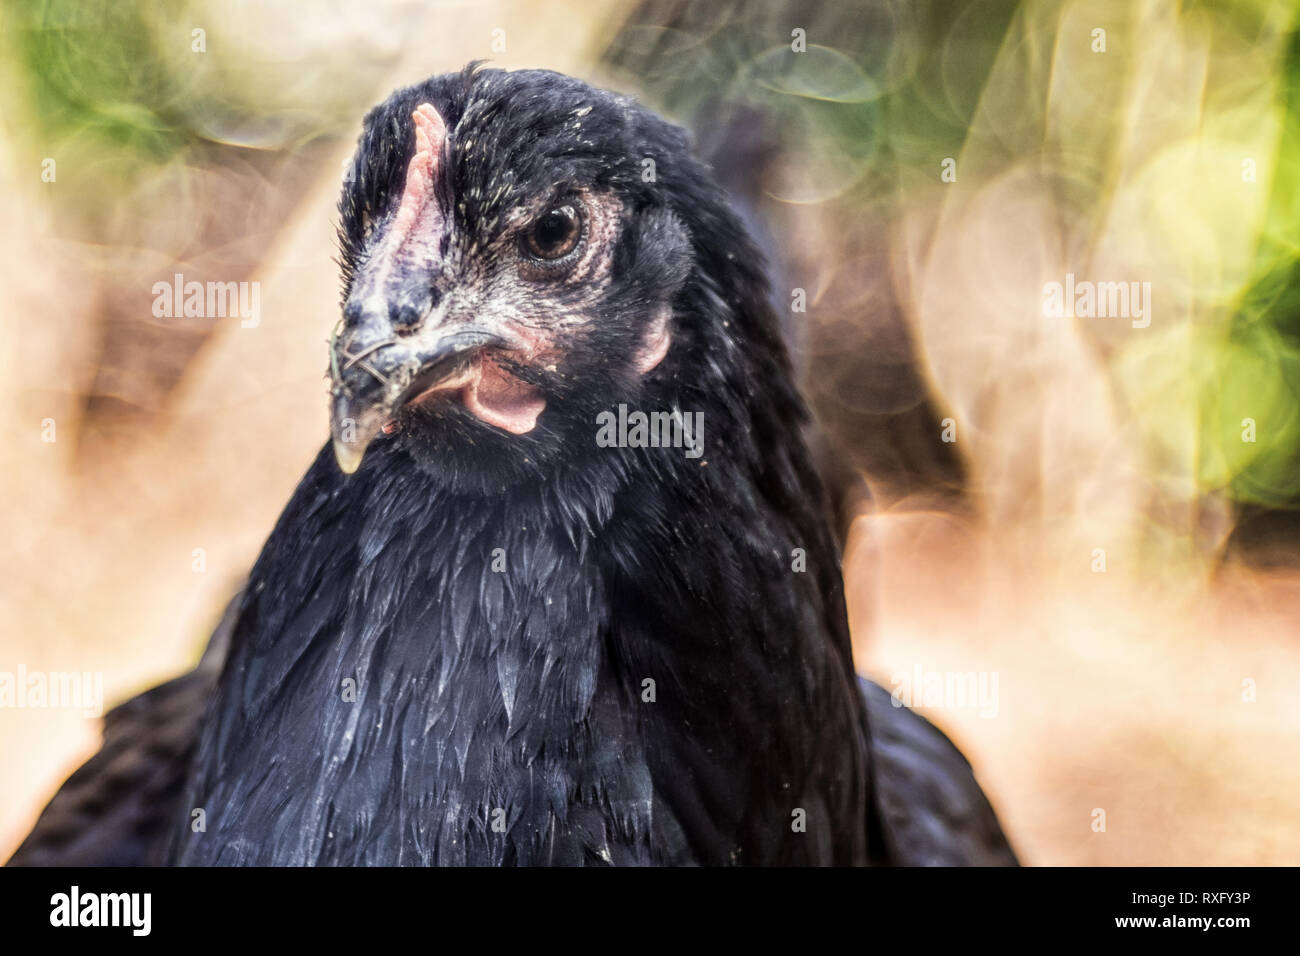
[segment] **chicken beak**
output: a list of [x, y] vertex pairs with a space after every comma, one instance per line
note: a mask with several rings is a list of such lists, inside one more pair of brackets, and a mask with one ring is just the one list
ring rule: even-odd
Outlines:
[[462, 328], [442, 335], [422, 335], [406, 339], [392, 337], [366, 345], [360, 336], [337, 335], [331, 345], [331, 430], [333, 449], [340, 468], [346, 475], [356, 473], [369, 446], [388, 422], [393, 420], [408, 401], [461, 371], [476, 351], [484, 347], [504, 344], [496, 334], [475, 328]]
[[379, 407], [367, 407], [351, 397], [342, 394], [333, 396], [331, 428], [333, 449], [340, 469], [344, 474], [353, 474], [359, 468], [366, 450], [387, 420]]

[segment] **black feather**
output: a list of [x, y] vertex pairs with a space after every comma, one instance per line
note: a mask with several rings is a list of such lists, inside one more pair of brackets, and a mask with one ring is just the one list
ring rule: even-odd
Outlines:
[[[690, 156], [686, 134], [628, 100], [555, 74], [472, 69], [398, 92], [368, 117], [339, 210], [345, 276], [366, 254], [368, 230], [392, 212], [410, 154], [412, 109], [430, 101], [448, 124], [440, 199], [461, 230], [489, 244], [513, 204], [574, 182], [617, 194], [625, 212], [612, 281], [566, 375], [534, 433], [513, 437], [440, 421], [376, 442], [356, 474], [345, 478], [325, 449], [300, 483], [248, 578], [223, 664], [189, 743], [179, 740], [148, 843], [134, 858], [189, 864], [839, 864], [923, 860], [985, 863], [954, 835], [950, 854], [930, 849], [946, 835], [927, 827], [924, 850], [909, 851], [896, 806], [906, 793], [873, 780], [867, 710], [854, 676], [837, 548], [822, 488], [801, 434], [808, 417], [794, 385], [759, 254], [707, 171]], [[594, 413], [623, 401], [640, 408], [702, 412], [709, 432], [704, 457], [693, 460], [670, 448], [595, 448]], [[672, 305], [672, 348], [658, 368], [635, 380], [611, 357], [630, 354], [659, 299]], [[967, 769], [951, 790], [971, 798], [945, 822], [960, 829], [968, 812], [988, 811]], [[909, 737], [889, 732], [876, 771], [893, 772]], [[909, 779], [908, 787], [944, 784], [942, 755]], [[135, 704], [162, 719], [171, 692]], [[655, 159], [657, 178], [643, 180], [641, 158]], [[190, 827], [197, 808], [207, 817], [204, 832]], [[806, 555], [806, 571], [791, 566], [797, 548]], [[881, 818], [872, 792], [887, 796]], [[78, 777], [100, 774], [93, 760]]]

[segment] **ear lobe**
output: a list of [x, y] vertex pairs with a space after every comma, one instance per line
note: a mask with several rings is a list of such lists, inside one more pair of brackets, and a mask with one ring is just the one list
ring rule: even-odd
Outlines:
[[659, 306], [647, 329], [644, 339], [635, 356], [634, 367], [639, 375], [643, 375], [655, 368], [665, 357], [671, 344], [671, 307], [666, 304]]

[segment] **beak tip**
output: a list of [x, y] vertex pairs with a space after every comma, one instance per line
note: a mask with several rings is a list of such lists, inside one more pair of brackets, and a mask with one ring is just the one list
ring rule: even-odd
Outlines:
[[354, 474], [360, 466], [364, 455], [364, 449], [353, 443], [349, 443], [336, 439], [333, 443], [333, 448], [338, 466], [343, 474], [348, 475]]

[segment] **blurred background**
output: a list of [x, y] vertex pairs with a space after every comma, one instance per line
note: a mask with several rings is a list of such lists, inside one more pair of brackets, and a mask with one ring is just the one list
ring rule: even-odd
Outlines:
[[[338, 315], [334, 201], [363, 113], [392, 89], [482, 58], [499, 67], [548, 67], [631, 93], [690, 129], [764, 246], [806, 393], [831, 439], [838, 470], [863, 476], [872, 494], [845, 494], [849, 604], [860, 670], [895, 690], [918, 674], [991, 676], [996, 707], [937, 697], [920, 708], [968, 754], [1024, 861], [1035, 864], [1280, 864], [1300, 862], [1300, 466], [1300, 3], [1275, 1], [753, 0], [530, 0], [526, 2], [191, 0], [159, 8], [142, 0], [4, 0], [0, 13], [0, 407], [6, 426], [0, 448], [0, 671], [101, 671], [108, 706], [191, 667], [301, 474], [326, 437], [325, 340]], [[0, 707], [0, 859], [8, 856], [59, 784], [97, 746], [99, 722], [74, 709]], [[186, 282], [257, 282], [258, 319], [155, 316], [155, 285], [181, 273]], [[1146, 288], [1142, 312], [1103, 315], [1070, 297], [1064, 314], [1048, 307], [1052, 286], [1091, 282]]]

